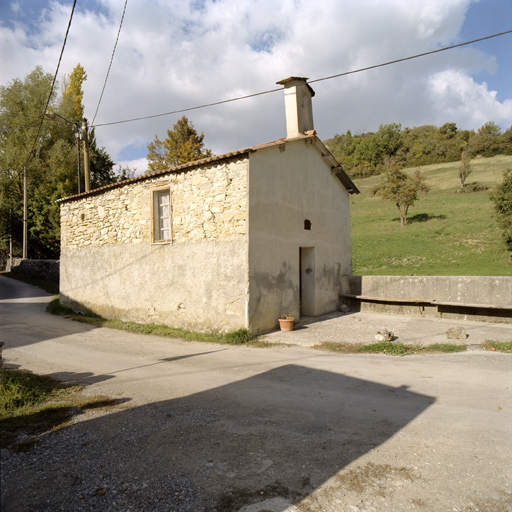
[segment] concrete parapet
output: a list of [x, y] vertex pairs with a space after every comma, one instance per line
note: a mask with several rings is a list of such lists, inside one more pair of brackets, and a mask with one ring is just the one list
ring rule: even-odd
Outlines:
[[353, 305], [360, 304], [361, 311], [385, 312], [454, 318], [464, 317], [472, 319], [505, 322], [512, 322], [512, 277], [500, 276], [342, 276], [342, 297]]

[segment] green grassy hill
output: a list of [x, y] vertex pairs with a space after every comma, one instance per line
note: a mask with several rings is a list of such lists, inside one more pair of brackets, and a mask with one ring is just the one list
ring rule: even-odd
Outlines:
[[[372, 196], [370, 190], [382, 180], [382, 176], [374, 176], [366, 179], [354, 180], [362, 194], [351, 196], [351, 216], [353, 271], [356, 275], [512, 275], [512, 258], [501, 239], [501, 233], [492, 215], [492, 204], [489, 198], [491, 189], [502, 181], [503, 171], [512, 167], [512, 156], [502, 155], [490, 158], [477, 157], [471, 161], [472, 173], [466, 181], [488, 186], [489, 190], [469, 193], [454, 193], [461, 187], [458, 175], [459, 162], [436, 164], [418, 168], [431, 189], [428, 195], [423, 195], [409, 211], [407, 227], [401, 228], [399, 214], [394, 204]], [[416, 168], [406, 171], [412, 174]]]

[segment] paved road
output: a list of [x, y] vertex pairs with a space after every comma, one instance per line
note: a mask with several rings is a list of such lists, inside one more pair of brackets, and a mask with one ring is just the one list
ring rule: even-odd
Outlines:
[[3, 455], [2, 510], [206, 510], [255, 512], [380, 510], [399, 511], [421, 510], [500, 511], [512, 510], [512, 392], [512, 355], [473, 350], [464, 354], [396, 357], [327, 354], [302, 345], [261, 349], [179, 341], [88, 326], [46, 314], [45, 305], [52, 298], [38, 289], [0, 276], [0, 339], [5, 341], [4, 358], [8, 367], [21, 368], [86, 385], [85, 392], [127, 399], [125, 408], [111, 412], [88, 412], [80, 416], [73, 426], [41, 440], [29, 453]]

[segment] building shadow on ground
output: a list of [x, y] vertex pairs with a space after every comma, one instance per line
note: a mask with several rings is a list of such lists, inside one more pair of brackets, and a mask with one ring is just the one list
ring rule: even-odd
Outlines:
[[[33, 463], [29, 469], [12, 471], [4, 489], [6, 499], [23, 500], [24, 510], [51, 510], [46, 505], [51, 502], [52, 510], [114, 510], [235, 511], [248, 504], [259, 503], [278, 496], [291, 503], [298, 503], [350, 463], [386, 441], [433, 404], [435, 398], [410, 391], [406, 386], [393, 387], [366, 380], [296, 365], [286, 365], [249, 378], [185, 397], [176, 398], [98, 416], [93, 413], [72, 426], [48, 437], [33, 449]], [[17, 489], [23, 482], [24, 493], [21, 497]], [[49, 449], [52, 457], [42, 457]], [[31, 479], [33, 485], [27, 486], [27, 479]]]

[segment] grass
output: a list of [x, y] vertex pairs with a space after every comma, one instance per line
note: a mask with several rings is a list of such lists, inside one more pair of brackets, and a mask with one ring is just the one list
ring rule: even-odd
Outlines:
[[401, 356], [426, 352], [440, 352], [449, 353], [467, 351], [466, 345], [444, 344], [434, 344], [425, 346], [421, 345], [405, 345], [401, 343], [397, 343], [388, 341], [382, 341], [369, 344], [359, 344], [328, 342], [324, 342], [314, 346], [314, 348], [331, 352], [344, 353], [374, 353]]
[[57, 282], [40, 279], [35, 278], [22, 274], [11, 272], [0, 272], [3, 276], [15, 279], [26, 283], [32, 285], [39, 287], [51, 294], [59, 294], [59, 283]]
[[501, 352], [508, 353], [512, 353], [512, 341], [506, 342], [501, 342], [489, 340], [487, 340], [482, 346], [483, 350], [488, 350]]
[[83, 386], [68, 386], [49, 377], [37, 375], [26, 371], [3, 369], [2, 374], [2, 385], [0, 389], [0, 448], [12, 447], [21, 450], [29, 448], [40, 436], [64, 427], [70, 424], [74, 416], [90, 409], [109, 409], [120, 404], [120, 400], [113, 400], [103, 396], [86, 396], [81, 393]]
[[[371, 189], [382, 180], [381, 175], [354, 181], [362, 194], [351, 197], [351, 222], [354, 275], [512, 275], [512, 255], [501, 240], [501, 232], [492, 216], [492, 204], [489, 198], [489, 191], [501, 181], [504, 170], [512, 166], [512, 156], [502, 155], [491, 158], [476, 158], [471, 161], [472, 173], [467, 180], [490, 189], [463, 194], [456, 193], [460, 188], [458, 173], [459, 162], [431, 165], [418, 168], [432, 190], [428, 195], [420, 197], [416, 204], [409, 211], [408, 225], [401, 229], [398, 211], [393, 204], [371, 196]], [[470, 183], [468, 188], [478, 188]]]
[[267, 346], [271, 344], [258, 342], [252, 336], [247, 329], [242, 329], [224, 334], [213, 332], [198, 332], [156, 324], [143, 324], [115, 319], [107, 319], [97, 316], [80, 314], [76, 313], [60, 304], [59, 297], [55, 297], [48, 305], [46, 310], [50, 313], [67, 317], [79, 322], [89, 324], [98, 327], [104, 327], [126, 331], [139, 334], [150, 334], [164, 337], [177, 338], [189, 341], [197, 341], [221, 343], [236, 345], [251, 344], [251, 346]]

